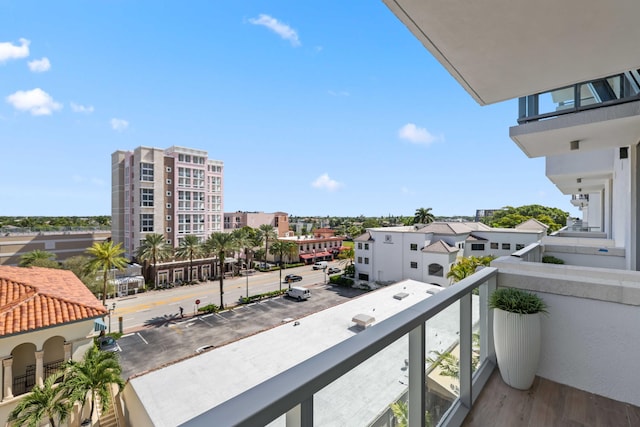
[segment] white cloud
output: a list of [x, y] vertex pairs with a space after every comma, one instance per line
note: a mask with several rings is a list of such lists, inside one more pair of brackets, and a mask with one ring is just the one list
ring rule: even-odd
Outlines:
[[329, 90], [328, 92], [331, 96], [340, 97], [346, 97], [350, 96], [350, 93], [347, 91], [339, 91]]
[[443, 139], [442, 137], [437, 137], [428, 132], [426, 128], [421, 128], [412, 123], [408, 123], [398, 130], [398, 137], [409, 141], [416, 144], [425, 145], [429, 145], [434, 142]]
[[33, 116], [44, 115], [51, 115], [53, 111], [61, 110], [62, 106], [60, 103], [55, 102], [51, 96], [39, 88], [28, 91], [18, 91], [6, 97], [6, 101], [16, 109], [22, 111], [29, 111]]
[[31, 71], [34, 72], [44, 72], [48, 71], [51, 67], [51, 64], [48, 58], [44, 57], [43, 58], [39, 60], [35, 60], [28, 62], [28, 66]]
[[277, 34], [282, 38], [289, 41], [292, 46], [300, 46], [301, 44], [297, 32], [292, 28], [286, 24], [282, 23], [276, 19], [268, 15], [264, 14], [260, 14], [258, 18], [252, 18], [248, 20], [251, 24], [263, 26], [271, 30]]
[[113, 130], [118, 131], [122, 131], [126, 130], [129, 126], [129, 122], [123, 119], [116, 118], [112, 118], [110, 121], [111, 126]]
[[413, 191], [408, 188], [404, 186], [402, 186], [400, 190], [402, 194], [409, 195], [413, 195], [414, 193], [414, 191]]
[[315, 188], [322, 189], [332, 192], [337, 190], [343, 186], [343, 184], [330, 178], [328, 174], [326, 173], [317, 178], [317, 179], [310, 184]]
[[77, 104], [71, 101], [70, 106], [73, 112], [80, 113], [84, 113], [89, 114], [93, 112], [94, 111], [94, 107], [90, 105], [84, 106], [86, 105]]
[[30, 41], [26, 39], [23, 38], [19, 39], [20, 45], [15, 45], [10, 42], [0, 42], [0, 63], [4, 62], [11, 59], [16, 59], [23, 58], [29, 56], [29, 47]]

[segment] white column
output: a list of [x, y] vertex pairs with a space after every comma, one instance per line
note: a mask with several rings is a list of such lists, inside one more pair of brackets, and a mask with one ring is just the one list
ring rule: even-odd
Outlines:
[[43, 379], [44, 372], [43, 365], [43, 358], [44, 352], [45, 351], [41, 350], [35, 352], [36, 364], [36, 369], [35, 376], [36, 384], [38, 387], [42, 387], [44, 382]]
[[69, 342], [65, 342], [64, 345], [64, 360], [67, 361], [71, 360], [72, 358], [72, 352], [73, 344]]
[[10, 358], [3, 359], [2, 363], [4, 372], [3, 378], [4, 378], [2, 393], [2, 402], [13, 398], [12, 389], [13, 376], [12, 371], [12, 364], [13, 360], [11, 356]]

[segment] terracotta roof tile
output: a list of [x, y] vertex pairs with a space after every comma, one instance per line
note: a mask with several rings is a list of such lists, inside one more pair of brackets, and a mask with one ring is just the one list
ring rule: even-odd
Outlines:
[[107, 314], [107, 310], [103, 307], [101, 303], [71, 271], [34, 267], [26, 268], [6, 266], [0, 266], [0, 336], [25, 332], [84, 319], [89, 319]]

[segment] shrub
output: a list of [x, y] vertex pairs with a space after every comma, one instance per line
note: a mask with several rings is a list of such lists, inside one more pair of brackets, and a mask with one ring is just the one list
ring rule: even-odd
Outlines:
[[330, 276], [329, 281], [333, 284], [341, 286], [349, 287], [353, 285], [354, 281], [351, 279], [340, 275], [336, 275], [334, 276]]
[[209, 313], [217, 313], [220, 309], [220, 307], [214, 304], [208, 304], [208, 305], [201, 307], [198, 308], [199, 313], [200, 312]]
[[558, 264], [564, 264], [564, 262], [563, 260], [550, 255], [545, 255], [547, 256], [543, 256], [542, 261], [543, 263]]
[[547, 313], [547, 307], [544, 301], [537, 295], [520, 289], [510, 288], [500, 288], [493, 292], [489, 299], [489, 307], [493, 309], [497, 308], [508, 312], [522, 314], [532, 314], [540, 312]]
[[242, 304], [246, 304], [261, 300], [267, 298], [269, 298], [282, 295], [282, 294], [286, 293], [286, 289], [282, 289], [284, 290], [277, 290], [264, 293], [255, 295], [251, 295], [248, 297], [240, 297], [240, 303]]

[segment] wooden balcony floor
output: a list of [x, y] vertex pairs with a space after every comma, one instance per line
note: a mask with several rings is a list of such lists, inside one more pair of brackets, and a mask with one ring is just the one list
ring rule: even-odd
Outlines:
[[502, 381], [498, 370], [496, 368], [463, 424], [464, 427], [485, 427], [489, 426], [506, 427], [550, 427], [555, 426], [570, 427], [587, 426], [591, 427], [608, 426], [622, 427], [633, 426], [640, 426], [640, 408], [629, 404], [610, 399], [537, 377], [531, 389], [527, 391], [522, 391], [511, 388]]

